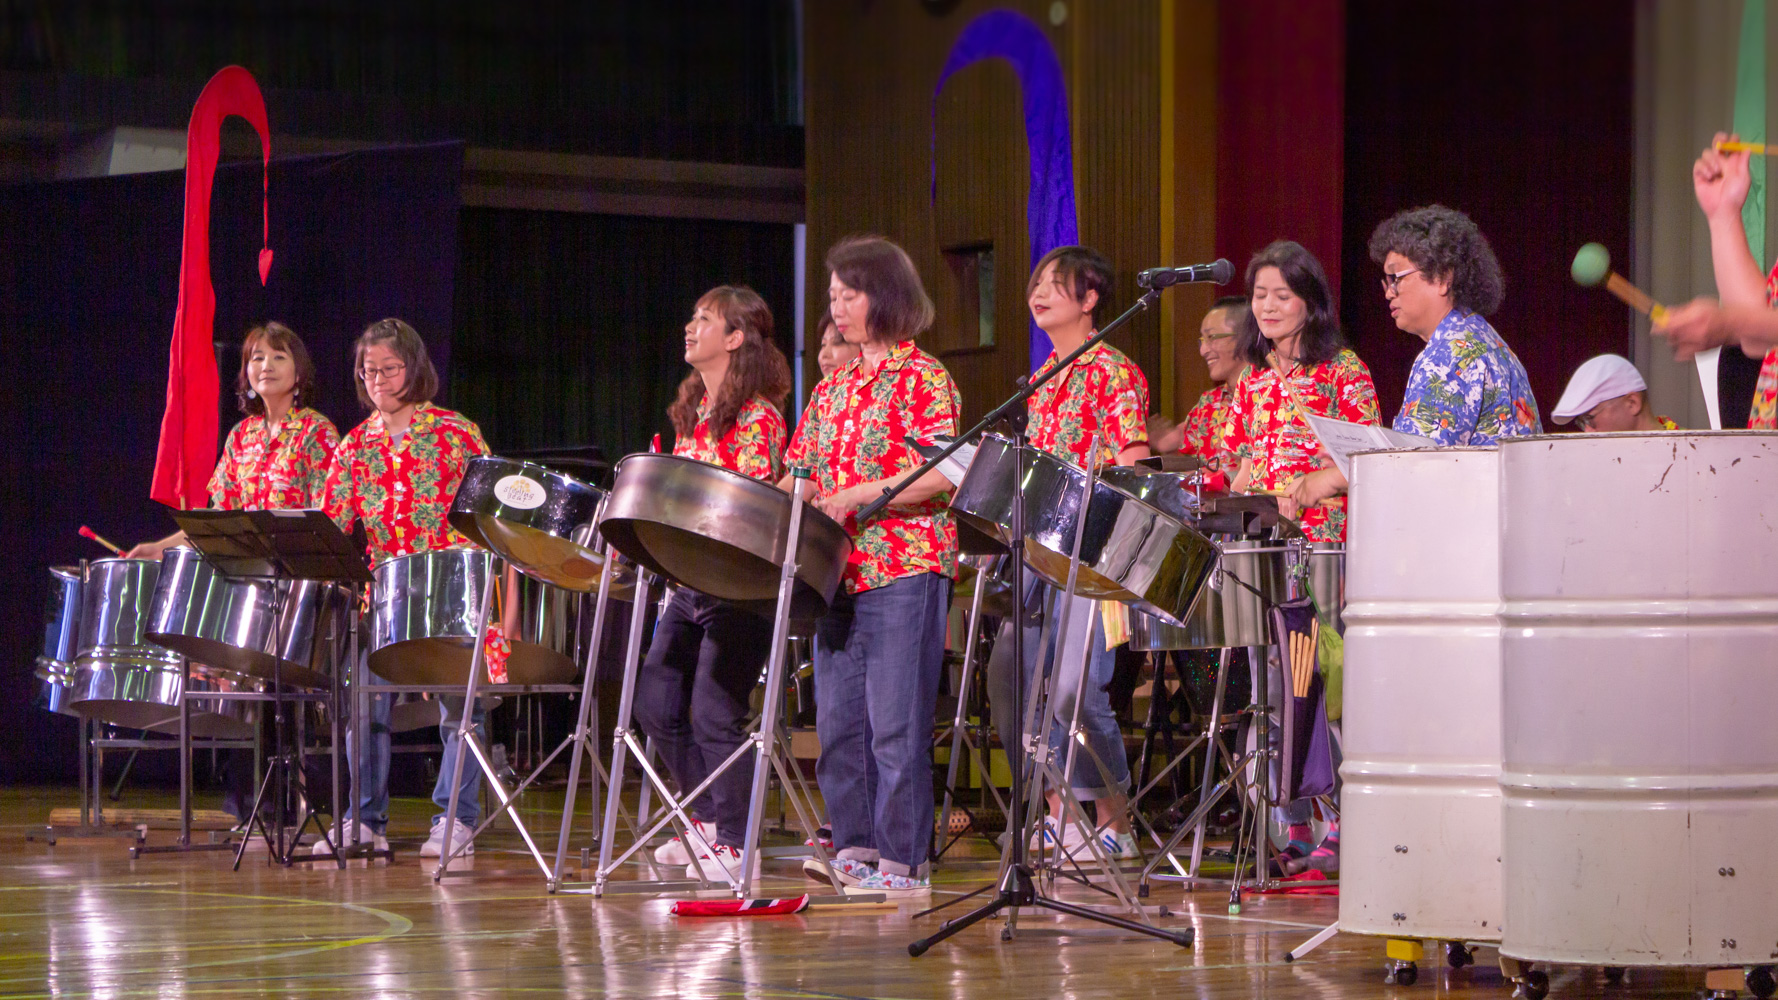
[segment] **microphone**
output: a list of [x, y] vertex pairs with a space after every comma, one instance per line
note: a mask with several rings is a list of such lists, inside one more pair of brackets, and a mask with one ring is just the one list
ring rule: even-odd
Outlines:
[[1225, 257], [1212, 263], [1173, 268], [1152, 268], [1139, 272], [1137, 281], [1140, 287], [1159, 289], [1182, 283], [1194, 283], [1207, 282], [1225, 285], [1233, 279], [1233, 267]]

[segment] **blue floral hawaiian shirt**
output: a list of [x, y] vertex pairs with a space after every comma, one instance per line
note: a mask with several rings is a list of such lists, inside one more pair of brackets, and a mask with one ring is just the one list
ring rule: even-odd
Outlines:
[[1489, 446], [1504, 438], [1541, 433], [1541, 420], [1525, 369], [1517, 357], [1486, 319], [1470, 311], [1455, 309], [1442, 320], [1415, 361], [1409, 375], [1402, 408], [1392, 424], [1396, 431], [1430, 438], [1442, 446]]

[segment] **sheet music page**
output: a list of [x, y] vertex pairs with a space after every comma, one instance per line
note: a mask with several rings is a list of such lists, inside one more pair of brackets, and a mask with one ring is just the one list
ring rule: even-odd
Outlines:
[[940, 463], [937, 470], [955, 486], [961, 484], [975, 456], [977, 449], [976, 444], [967, 444], [960, 447]]
[[1436, 447], [1436, 443], [1430, 439], [1379, 426], [1366, 425], [1307, 414], [1307, 421], [1343, 475], [1351, 479], [1350, 461], [1353, 454], [1364, 451], [1399, 449], [1419, 449]]

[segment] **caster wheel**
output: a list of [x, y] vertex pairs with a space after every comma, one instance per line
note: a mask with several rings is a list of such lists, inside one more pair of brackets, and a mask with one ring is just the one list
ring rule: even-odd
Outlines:
[[1169, 917], [1173, 915], [1169, 907], [1163, 905], [1159, 907], [1158, 915], [1162, 917]]
[[1010, 928], [1003, 928], [1000, 934], [1000, 940], [1003, 942], [1009, 942], [1013, 940], [1013, 934]]
[[1448, 942], [1446, 946], [1446, 957], [1448, 966], [1453, 969], [1458, 969], [1474, 964], [1474, 957], [1470, 950], [1460, 942]]
[[1524, 981], [1524, 993], [1528, 1000], [1543, 1000], [1548, 995], [1549, 989], [1548, 975], [1539, 969], [1526, 974]]
[[1756, 966], [1746, 973], [1745, 980], [1748, 990], [1762, 1000], [1772, 997], [1778, 990], [1778, 976], [1774, 976], [1774, 970], [1772, 966]]
[[1401, 962], [1391, 966], [1386, 973], [1384, 981], [1388, 985], [1411, 986], [1417, 981], [1418, 972], [1416, 963], [1410, 962]]
[[140, 856], [139, 847], [133, 846], [128, 849], [128, 857], [132, 860], [137, 860]]
[[1624, 982], [1626, 970], [1621, 967], [1605, 967], [1601, 970], [1608, 985], [1619, 986]]

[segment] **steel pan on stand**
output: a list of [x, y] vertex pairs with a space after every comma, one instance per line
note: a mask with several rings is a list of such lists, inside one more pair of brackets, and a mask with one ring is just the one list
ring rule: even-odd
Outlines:
[[1287, 546], [1266, 540], [1228, 539], [1217, 542], [1221, 559], [1183, 627], [1151, 615], [1134, 612], [1130, 615], [1130, 649], [1137, 651], [1234, 648], [1270, 645], [1267, 608], [1287, 600]]
[[[651, 582], [646, 576], [638, 580], [613, 746], [612, 766], [592, 893], [650, 891], [727, 884], [740, 897], [747, 896], [756, 873], [768, 777], [775, 769], [784, 780], [782, 790], [813, 844], [816, 827], [813, 810], [789, 777], [791, 767], [780, 721], [792, 618], [810, 620], [823, 616], [837, 591], [853, 546], [845, 528], [803, 500], [809, 473], [794, 469], [792, 494], [726, 468], [678, 456], [638, 453], [618, 462], [601, 532], [614, 548], [670, 581], [722, 599], [756, 606], [773, 601], [773, 632], [763, 708], [753, 730], [754, 738], [712, 771], [699, 787], [674, 793], [647, 762], [645, 750], [631, 724], [645, 610]], [[722, 772], [745, 761], [748, 747], [755, 749], [747, 828], [739, 873], [701, 871], [696, 881], [610, 883], [610, 875], [671, 822], [686, 837], [692, 825], [686, 804], [701, 794]], [[643, 765], [646, 785], [660, 796], [666, 811], [620, 852], [614, 850], [623, 772], [631, 754]], [[815, 857], [825, 865], [827, 855], [816, 842]]]
[[1778, 697], [1778, 537], [1769, 526], [1778, 479], [1778, 434], [1766, 431], [1564, 435], [1513, 439], [1501, 444], [1503, 677], [1503, 751], [1505, 931], [1500, 952], [1511, 959], [1613, 966], [1703, 966], [1731, 970], [1769, 963], [1778, 932], [1778, 859], [1768, 841], [1778, 817], [1778, 734], [1769, 717]]
[[1023, 487], [1026, 564], [1052, 585], [1067, 587], [1071, 552], [1079, 525], [1080, 561], [1074, 591], [1078, 596], [1123, 602], [1174, 625], [1184, 626], [1217, 561], [1217, 546], [1179, 518], [1141, 500], [1108, 480], [1095, 480], [1090, 503], [1085, 501], [1088, 473], [1035, 448], [1023, 448], [1023, 470], [1015, 474], [1012, 443], [1002, 436], [984, 434], [967, 473], [953, 494], [950, 508], [960, 519], [1004, 543], [1010, 542], [1013, 506]]
[[1340, 931], [1389, 937], [1392, 981], [1405, 984], [1418, 974], [1414, 967], [1422, 938], [1462, 943], [1499, 941], [1503, 921], [1500, 774], [1501, 665], [1498, 451], [1480, 447], [1364, 452], [1352, 464], [1344, 674]]
[[327, 645], [339, 639], [346, 600], [340, 591], [319, 581], [233, 578], [222, 575], [198, 550], [180, 547], [167, 550], [163, 555], [145, 635], [153, 643], [182, 654], [207, 668], [202, 673], [222, 672], [313, 688], [327, 688], [333, 660]]
[[[251, 682], [218, 676], [188, 675], [184, 657], [145, 640], [160, 564], [150, 560], [109, 559], [90, 562], [82, 590], [80, 631], [68, 704], [83, 716], [127, 728], [163, 732], [177, 732], [182, 695], [206, 692], [226, 693], [257, 690]], [[252, 735], [256, 712], [251, 702], [221, 699], [205, 702], [194, 699], [191, 734], [197, 737], [244, 738]]]
[[[603, 559], [595, 527], [607, 494], [602, 490], [534, 463], [492, 456], [471, 459], [453, 500], [448, 520], [456, 530], [511, 562], [523, 574], [570, 591], [589, 592], [597, 588]], [[623, 600], [634, 578], [627, 567], [619, 575], [613, 596]]]

